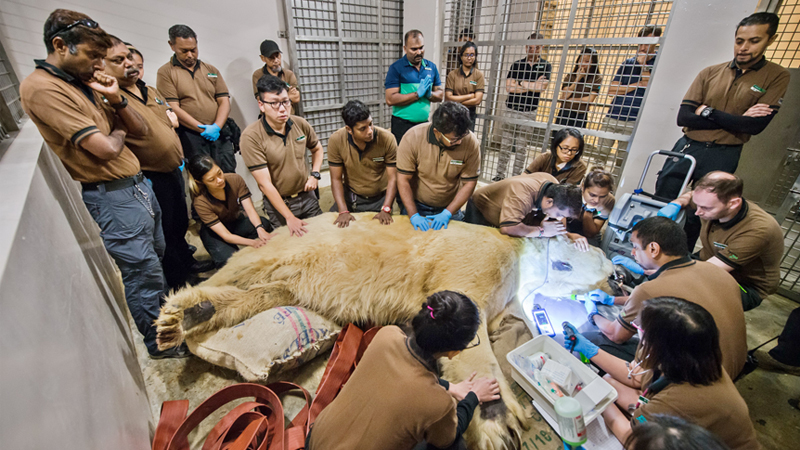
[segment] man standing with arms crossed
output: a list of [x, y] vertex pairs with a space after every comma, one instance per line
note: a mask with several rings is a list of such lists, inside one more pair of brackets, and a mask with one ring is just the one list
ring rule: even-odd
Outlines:
[[20, 85], [21, 102], [25, 111], [36, 125], [48, 145], [61, 160], [71, 177], [82, 184], [82, 197], [87, 209], [99, 226], [104, 245], [120, 270], [125, 290], [125, 299], [137, 327], [152, 358], [182, 357], [188, 354], [183, 345], [160, 353], [157, 348], [155, 323], [166, 287], [160, 260], [164, 247], [160, 208], [151, 189], [140, 172], [139, 161], [125, 144], [126, 136], [144, 137], [148, 132], [147, 125], [140, 115], [129, 107], [127, 99], [121, 96], [117, 80], [103, 72], [103, 62], [112, 39], [93, 20], [84, 14], [59, 8], [51, 13], [44, 25], [44, 39], [48, 54], [46, 60], [36, 60], [36, 68]]
[[174, 25], [169, 30], [169, 44], [174, 54], [170, 61], [159, 68], [157, 76], [157, 89], [165, 96], [167, 101], [178, 117], [180, 124], [178, 132], [187, 161], [198, 154], [210, 155], [225, 173], [234, 173], [236, 165], [230, 128], [226, 124], [231, 107], [228, 89], [219, 71], [213, 66], [199, 60], [197, 36], [193, 30], [185, 25]]
[[422, 32], [418, 30], [409, 30], [404, 37], [404, 49], [407, 54], [395, 62], [388, 69], [385, 82], [385, 98], [387, 105], [392, 106], [391, 132], [395, 137], [398, 145], [408, 130], [418, 124], [427, 122], [430, 114], [430, 102], [442, 102], [444, 95], [442, 85], [437, 67], [431, 61], [424, 59], [424, 38]]

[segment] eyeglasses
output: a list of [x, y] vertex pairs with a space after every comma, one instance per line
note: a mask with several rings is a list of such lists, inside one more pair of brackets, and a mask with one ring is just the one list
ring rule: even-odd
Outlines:
[[476, 337], [477, 341], [474, 341], [467, 346], [464, 350], [474, 348], [480, 345], [480, 336], [476, 334]]
[[281, 105], [282, 106], [286, 109], [288, 109], [291, 105], [291, 100], [287, 100], [275, 102], [267, 102], [260, 100], [259, 101], [260, 103], [265, 104], [270, 106], [275, 110], [279, 110]]
[[49, 35], [48, 41], [55, 37], [57, 35], [65, 32], [70, 30], [75, 27], [81, 25], [91, 29], [95, 29], [99, 27], [98, 23], [90, 19], [82, 19], [76, 21], [65, 27], [59, 29]]
[[451, 140], [443, 133], [439, 130], [435, 130], [440, 133], [441, 137], [445, 140], [447, 146], [451, 146], [454, 144], [452, 143], [457, 143], [464, 139], [469, 133], [469, 132], [457, 138]]
[[563, 147], [560, 145], [558, 145], [558, 148], [562, 151], [569, 154], [576, 154], [580, 151], [579, 150], [578, 148], [567, 148]]
[[462, 54], [462, 57], [469, 59], [473, 59], [477, 56], [474, 54]]

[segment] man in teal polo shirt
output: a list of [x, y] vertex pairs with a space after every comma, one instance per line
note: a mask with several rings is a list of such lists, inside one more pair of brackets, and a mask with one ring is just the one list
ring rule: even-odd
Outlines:
[[406, 33], [404, 39], [404, 48], [406, 55], [393, 63], [387, 73], [385, 83], [385, 95], [386, 103], [392, 107], [393, 111], [391, 123], [391, 131], [399, 144], [404, 134], [411, 128], [417, 124], [427, 122], [430, 112], [430, 102], [442, 102], [444, 94], [438, 70], [435, 64], [428, 60], [424, 59], [424, 38], [422, 32], [418, 30], [411, 30]]

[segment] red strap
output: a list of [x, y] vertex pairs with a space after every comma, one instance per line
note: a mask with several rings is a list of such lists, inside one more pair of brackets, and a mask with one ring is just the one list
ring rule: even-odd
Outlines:
[[[189, 400], [178, 400], [174, 401], [167, 401], [163, 402], [159, 421], [156, 428], [152, 446], [152, 450], [165, 450], [175, 432], [178, 428], [185, 418], [188, 411], [189, 404]], [[183, 447], [176, 447], [176, 449], [185, 450], [189, 450], [188, 440]]]
[[363, 333], [361, 329], [352, 324], [347, 324], [337, 338], [331, 355], [311, 406], [309, 421], [312, 425], [318, 415], [338, 394], [341, 388], [349, 378], [354, 366]]

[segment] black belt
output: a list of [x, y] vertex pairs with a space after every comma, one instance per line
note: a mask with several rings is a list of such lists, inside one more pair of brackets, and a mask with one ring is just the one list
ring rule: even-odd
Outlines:
[[104, 182], [86, 183], [82, 183], [82, 187], [84, 191], [93, 190], [98, 190], [100, 186], [104, 186], [106, 192], [119, 190], [131, 187], [138, 183], [141, 183], [144, 179], [142, 172], [140, 172], [133, 176], [125, 178]]
[[713, 142], [703, 141], [699, 141], [692, 139], [687, 136], [685, 136], [687, 140], [688, 140], [695, 143], [703, 145], [708, 148], [713, 147], [741, 147], [744, 145], [742, 144], [720, 144]]
[[298, 193], [293, 195], [287, 196], [282, 196], [282, 198], [285, 202], [296, 198], [300, 196], [302, 194], [306, 192], [304, 191], [302, 191]]
[[362, 199], [370, 201], [379, 199], [380, 198], [385, 196], [386, 192], [387, 191], [384, 191], [380, 193], [370, 197], [363, 196], [354, 192], [352, 193], [356, 196]]

